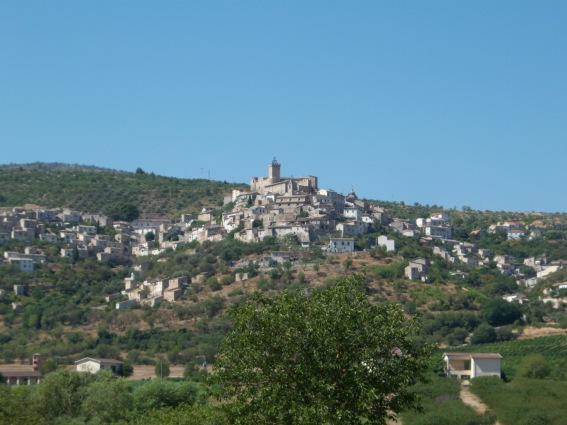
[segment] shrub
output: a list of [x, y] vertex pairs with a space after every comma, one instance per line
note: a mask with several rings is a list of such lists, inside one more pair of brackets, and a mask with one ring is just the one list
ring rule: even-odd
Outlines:
[[483, 323], [476, 328], [471, 338], [471, 344], [479, 344], [495, 342], [497, 337], [495, 329], [487, 323]]

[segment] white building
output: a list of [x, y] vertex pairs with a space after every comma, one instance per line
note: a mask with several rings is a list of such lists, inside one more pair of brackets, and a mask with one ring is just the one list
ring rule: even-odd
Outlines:
[[354, 252], [354, 238], [330, 238], [330, 241], [327, 250], [329, 253]]
[[88, 357], [75, 361], [76, 369], [77, 372], [81, 372], [96, 373], [101, 370], [110, 370], [115, 374], [119, 374], [122, 369], [123, 362], [114, 359], [92, 358]]
[[377, 245], [381, 247], [385, 247], [386, 251], [389, 252], [395, 252], [395, 240], [391, 240], [386, 237], [388, 236], [382, 235], [377, 238]]
[[24, 271], [29, 272], [34, 270], [34, 263], [32, 259], [24, 258], [8, 258], [7, 261], [10, 264], [14, 265], [18, 267], [20, 271]]
[[460, 379], [470, 379], [482, 376], [494, 376], [501, 377], [501, 363], [502, 355], [495, 353], [463, 353], [456, 352], [452, 353], [444, 353], [443, 358], [446, 364], [445, 369], [447, 377], [456, 377]]

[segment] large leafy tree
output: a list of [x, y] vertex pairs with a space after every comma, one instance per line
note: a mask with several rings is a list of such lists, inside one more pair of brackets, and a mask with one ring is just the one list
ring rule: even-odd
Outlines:
[[350, 277], [334, 285], [311, 292], [288, 290], [275, 299], [256, 293], [248, 303], [233, 311], [234, 327], [225, 340], [215, 363], [215, 370], [208, 379], [218, 398], [226, 401], [225, 406], [233, 423], [295, 424], [385, 424], [388, 417], [394, 417], [403, 409], [420, 407], [418, 398], [410, 389], [411, 385], [422, 379], [432, 346], [414, 344], [412, 336], [418, 329], [418, 320], [406, 318], [398, 305], [372, 305], [359, 289], [361, 283], [359, 277]]

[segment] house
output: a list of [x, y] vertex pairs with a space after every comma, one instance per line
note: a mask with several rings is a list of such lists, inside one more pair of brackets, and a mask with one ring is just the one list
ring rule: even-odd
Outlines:
[[434, 246], [433, 250], [433, 254], [439, 256], [448, 261], [452, 258], [448, 251], [440, 247], [436, 246]]
[[109, 370], [116, 374], [121, 374], [123, 362], [114, 359], [92, 358], [88, 357], [75, 361], [76, 369], [77, 372], [81, 372], [96, 373], [101, 370]]
[[351, 236], [358, 237], [363, 235], [367, 230], [368, 224], [361, 221], [349, 221], [351, 222], [339, 223], [336, 226], [336, 230], [340, 233], [342, 237], [347, 237]]
[[362, 219], [362, 212], [358, 207], [354, 206], [352, 207], [348, 207], [344, 208], [343, 216], [348, 219], [352, 219], [357, 221], [361, 221]]
[[16, 385], [30, 385], [39, 384], [41, 380], [41, 375], [39, 371], [17, 370], [12, 370], [8, 371], [1, 371], [0, 373], [2, 376], [4, 384], [11, 386]]
[[409, 265], [405, 268], [404, 272], [406, 277], [411, 280], [417, 280], [419, 279], [423, 281], [428, 281], [427, 271], [428, 273], [429, 261], [423, 258], [419, 258], [414, 260], [410, 261]]
[[427, 236], [435, 237], [445, 239], [451, 239], [451, 227], [448, 222], [448, 215], [445, 213], [438, 213], [436, 214], [432, 214], [430, 218], [425, 219], [421, 218], [416, 219], [416, 223], [417, 227], [421, 228], [423, 233]]
[[125, 309], [130, 308], [138, 304], [138, 301], [134, 299], [131, 299], [116, 303], [116, 308], [117, 310], [121, 310]]
[[9, 264], [14, 265], [21, 271], [29, 272], [34, 270], [34, 264], [33, 260], [26, 258], [8, 258], [7, 261]]
[[387, 252], [395, 252], [395, 240], [390, 239], [389, 240], [387, 236], [383, 235], [382, 235], [377, 238], [376, 243], [378, 246], [383, 247], [385, 248]]
[[469, 379], [484, 376], [496, 376], [501, 378], [501, 362], [502, 356], [497, 353], [473, 353], [453, 352], [443, 354], [443, 358], [445, 362], [445, 371], [447, 377], [456, 377], [460, 379]]
[[0, 369], [0, 375], [3, 379], [3, 383], [9, 386], [18, 385], [30, 385], [39, 384], [41, 381], [41, 373], [37, 370], [43, 361], [43, 356], [37, 353], [32, 355], [32, 369]]
[[329, 244], [326, 250], [330, 253], [351, 252], [355, 251], [354, 250], [354, 238], [330, 238]]
[[519, 229], [515, 229], [507, 232], [507, 240], [518, 240], [524, 238], [525, 234], [524, 231], [523, 231]]

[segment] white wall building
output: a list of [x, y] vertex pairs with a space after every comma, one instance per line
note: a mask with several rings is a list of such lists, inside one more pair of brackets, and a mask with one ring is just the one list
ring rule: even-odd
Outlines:
[[502, 355], [495, 353], [461, 353], [455, 352], [453, 353], [444, 353], [443, 358], [446, 364], [445, 369], [447, 377], [453, 377], [470, 379], [482, 376], [494, 376], [501, 377], [501, 363]]
[[352, 252], [354, 251], [354, 239], [350, 238], [330, 238], [329, 244], [326, 250], [331, 253]]
[[116, 360], [112, 359], [94, 358], [87, 357], [82, 359], [75, 362], [77, 372], [81, 372], [96, 373], [101, 370], [109, 370], [116, 374], [119, 374], [122, 368], [123, 362]]

